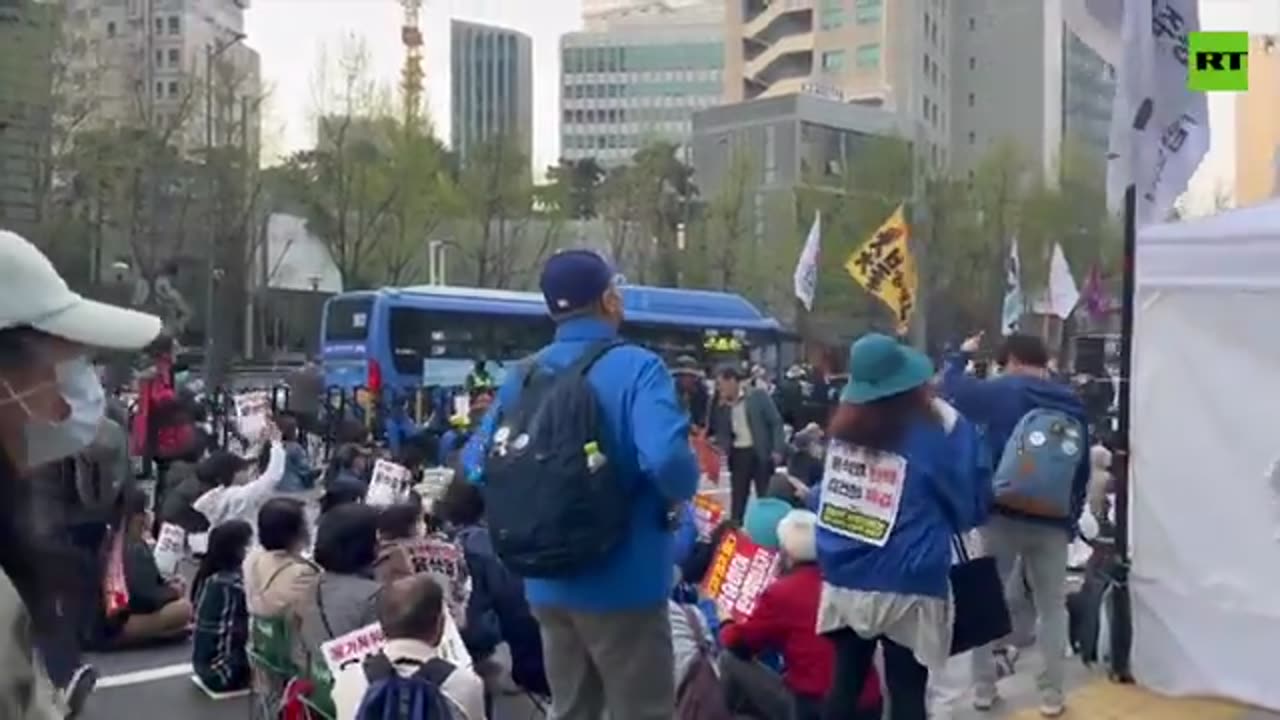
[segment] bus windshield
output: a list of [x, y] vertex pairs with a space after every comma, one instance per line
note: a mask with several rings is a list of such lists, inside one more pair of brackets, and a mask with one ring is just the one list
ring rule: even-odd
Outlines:
[[328, 303], [324, 336], [325, 342], [356, 342], [365, 340], [368, 334], [370, 318], [374, 303], [374, 297], [352, 297], [334, 299]]
[[433, 311], [407, 306], [391, 307], [389, 314], [389, 336], [393, 365], [397, 373], [421, 378], [424, 386], [448, 386], [461, 385], [477, 360], [489, 361], [488, 369], [496, 381], [500, 381], [509, 365], [536, 352], [549, 342], [552, 336], [551, 321], [546, 318], [526, 318], [443, 311]]

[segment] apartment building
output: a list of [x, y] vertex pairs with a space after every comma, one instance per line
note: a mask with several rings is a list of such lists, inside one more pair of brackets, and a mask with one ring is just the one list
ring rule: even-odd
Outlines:
[[38, 220], [38, 185], [42, 171], [42, 161], [51, 140], [52, 92], [52, 69], [60, 17], [57, 5], [29, 0], [9, 0], [0, 3], [0, 227], [28, 233]]
[[949, 109], [951, 101], [950, 39], [954, 0], [732, 0], [726, 7], [727, 35], [724, 76], [726, 101], [735, 102], [800, 93], [815, 95], [836, 101], [876, 106], [898, 116], [903, 131], [915, 145], [919, 169], [945, 170], [949, 164]]
[[[171, 135], [172, 141], [186, 150], [202, 149], [211, 135], [214, 145], [247, 143], [257, 152], [262, 94], [259, 54], [246, 43], [244, 14], [251, 0], [67, 0], [67, 28], [70, 45], [71, 91], [82, 93], [94, 109], [85, 122], [95, 125], [146, 126]], [[205, 103], [210, 87], [212, 103]]]
[[1247, 206], [1280, 195], [1280, 37], [1273, 36], [1252, 37], [1248, 62], [1250, 78], [1249, 90], [1235, 96], [1236, 149], [1235, 154], [1235, 198], [1237, 206]]
[[710, 2], [678, 9], [665, 2], [650, 2], [594, 17], [585, 31], [566, 34], [561, 39], [561, 157], [573, 160], [594, 157], [605, 167], [626, 163], [640, 147], [655, 140], [678, 144], [687, 161], [694, 112], [720, 104], [722, 99], [725, 31], [723, 2]]
[[492, 137], [507, 135], [515, 138], [528, 158], [532, 155], [533, 105], [532, 41], [528, 35], [498, 26], [451, 20], [451, 146], [463, 162], [476, 145]]

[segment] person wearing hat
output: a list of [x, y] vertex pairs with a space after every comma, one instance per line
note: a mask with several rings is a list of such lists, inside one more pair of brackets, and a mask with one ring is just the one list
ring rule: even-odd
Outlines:
[[705, 380], [705, 373], [696, 359], [688, 355], [683, 355], [676, 358], [671, 371], [676, 383], [677, 394], [683, 408], [688, 412], [691, 424], [696, 428], [705, 429], [710, 411], [710, 397]]
[[989, 469], [976, 427], [932, 394], [933, 365], [925, 355], [883, 334], [868, 334], [853, 343], [850, 350], [850, 377], [829, 427], [830, 444], [822, 480], [812, 501], [818, 516], [817, 557], [824, 579], [817, 628], [836, 645], [835, 677], [825, 717], [853, 717], [877, 645], [882, 648], [892, 720], [925, 720], [929, 668], [940, 668], [949, 657], [954, 614], [949, 583], [952, 537], [984, 523], [992, 501]]
[[762, 390], [743, 382], [741, 370], [732, 364], [720, 367], [716, 377], [717, 397], [712, 411], [709, 431], [724, 456], [728, 459], [731, 482], [730, 516], [737, 522], [741, 522], [753, 488], [757, 497], [765, 496], [775, 467], [783, 462], [786, 443], [782, 418], [771, 396]]
[[[71, 291], [48, 259], [30, 242], [13, 232], [0, 230], [0, 498], [0, 629], [0, 665], [5, 671], [0, 686], [0, 717], [27, 720], [51, 718], [79, 712], [96, 682], [96, 671], [81, 662], [74, 624], [60, 615], [60, 598], [101, 594], [100, 587], [79, 584], [83, 578], [97, 575], [67, 572], [68, 552], [36, 540], [31, 533], [28, 483], [35, 468], [75, 455], [93, 442], [104, 415], [104, 390], [89, 358], [95, 349], [138, 350], [154, 340], [162, 328], [156, 317], [88, 300]], [[25, 631], [29, 609], [36, 639], [45, 663], [37, 663], [30, 636]]]
[[[689, 420], [678, 401], [672, 377], [660, 357], [638, 345], [623, 344], [598, 357], [585, 376], [596, 397], [601, 419], [601, 441], [630, 509], [628, 534], [601, 564], [571, 576], [556, 579], [526, 578], [526, 595], [541, 626], [547, 677], [553, 696], [552, 720], [594, 720], [607, 714], [613, 720], [670, 720], [675, 705], [674, 664], [667, 600], [671, 586], [674, 539], [668, 520], [668, 510], [692, 499], [700, 473], [689, 442]], [[613, 268], [597, 254], [588, 250], [565, 250], [548, 258], [539, 283], [556, 330], [553, 342], [535, 356], [542, 370], [558, 371], [573, 365], [588, 349], [618, 337], [625, 311]], [[483, 484], [485, 455], [502, 410], [518, 402], [525, 372], [507, 376], [490, 410], [465, 451], [464, 468], [466, 477]]]

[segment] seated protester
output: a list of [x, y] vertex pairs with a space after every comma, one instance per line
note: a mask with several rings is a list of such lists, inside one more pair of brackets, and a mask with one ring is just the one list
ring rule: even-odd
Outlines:
[[373, 568], [377, 555], [377, 530], [378, 510], [361, 504], [344, 504], [322, 515], [319, 522], [314, 557], [322, 571], [315, 585], [298, 603], [299, 645], [308, 656], [316, 656], [322, 644], [334, 638], [376, 622], [374, 603], [381, 586], [373, 577]]
[[256, 522], [259, 509], [275, 490], [285, 470], [286, 454], [280, 439], [280, 431], [273, 425], [268, 425], [263, 432], [264, 446], [260, 452], [256, 465], [257, 476], [249, 480], [243, 471], [235, 475], [229, 483], [222, 477], [222, 484], [208, 491], [193, 503], [193, 508], [205, 516], [212, 527], [232, 519], [240, 519], [250, 523]]
[[[206, 533], [210, 527], [209, 520], [194, 507], [197, 500], [214, 488], [234, 484], [237, 476], [249, 468], [250, 462], [231, 452], [218, 450], [202, 460], [189, 475], [183, 478], [164, 499], [160, 507], [160, 522], [175, 524], [188, 533]], [[170, 473], [177, 474], [176, 466]]]
[[[688, 597], [677, 597], [681, 594], [673, 591], [673, 596], [669, 603], [669, 610], [674, 662], [674, 679], [677, 690], [677, 702], [680, 697], [679, 693], [695, 663], [705, 651], [708, 655], [707, 660], [714, 664], [716, 660], [714, 653], [717, 644], [710, 628], [695, 598], [693, 602], [682, 602]], [[680, 587], [683, 577], [678, 566], [674, 571], [676, 587]]]
[[248, 612], [245, 594], [243, 568], [248, 547], [253, 538], [253, 526], [242, 520], [231, 520], [212, 528], [207, 549], [193, 582], [191, 595], [196, 605], [196, 623], [193, 644], [192, 663], [196, 678], [205, 690], [211, 693], [228, 693], [247, 689], [250, 679], [250, 668], [246, 652], [248, 640]]
[[303, 597], [315, 586], [320, 570], [317, 565], [304, 557], [302, 553], [309, 547], [309, 535], [303, 502], [296, 499], [280, 497], [268, 500], [259, 511], [257, 521], [259, 547], [252, 550], [244, 562], [244, 581], [250, 615], [267, 618], [281, 617], [294, 610]]
[[[735, 712], [764, 720], [790, 717], [799, 720], [816, 720], [822, 716], [822, 705], [832, 684], [835, 656], [834, 645], [816, 632], [822, 577], [816, 562], [816, 516], [808, 510], [790, 510], [777, 523], [776, 534], [784, 565], [783, 574], [771, 583], [760, 596], [751, 617], [741, 623], [725, 619], [720, 631], [721, 642], [728, 652], [722, 655], [720, 665], [730, 707]], [[850, 720], [878, 720], [882, 715], [879, 679], [873, 668], [864, 683], [858, 709]], [[766, 651], [779, 651], [785, 665], [781, 677], [762, 665], [751, 661], [752, 657]]]
[[127, 611], [107, 621], [102, 639], [106, 647], [127, 647], [154, 641], [184, 637], [191, 625], [193, 612], [191, 603], [187, 601], [178, 582], [168, 583], [157, 569], [152, 549], [146, 538], [151, 523], [146, 508], [148, 498], [143, 491], [130, 488], [121, 497], [121, 519], [116, 526], [123, 534], [123, 561], [126, 584], [129, 596]]
[[294, 416], [282, 415], [277, 420], [280, 431], [281, 442], [285, 452], [285, 464], [283, 475], [274, 489], [279, 492], [288, 493], [302, 492], [313, 487], [317, 473], [312, 467], [310, 455], [300, 441], [298, 422]]
[[347, 443], [339, 446], [335, 451], [325, 472], [324, 483], [325, 490], [331, 492], [341, 490], [349, 492], [357, 489], [362, 498], [368, 486], [367, 475], [370, 465], [366, 451], [357, 444]]
[[387, 641], [382, 652], [366, 659], [362, 665], [348, 668], [336, 674], [333, 698], [338, 720], [380, 720], [386, 717], [402, 717], [394, 711], [401, 705], [424, 708], [425, 712], [414, 717], [462, 720], [486, 720], [483, 682], [470, 668], [457, 666], [437, 655], [445, 624], [444, 590], [427, 575], [415, 575], [389, 583], [377, 600], [377, 619], [381, 624]]
[[472, 657], [479, 663], [492, 657], [499, 644], [505, 643], [511, 655], [511, 676], [515, 684], [529, 692], [544, 696], [550, 693], [545, 674], [540, 629], [525, 597], [523, 580], [509, 571], [496, 556], [484, 519], [484, 502], [481, 490], [458, 474], [434, 507], [445, 524], [453, 529], [456, 541], [462, 546], [472, 589], [466, 603], [465, 623], [460, 623], [460, 633]]
[[379, 552], [374, 567], [374, 576], [381, 584], [414, 574], [415, 569], [409, 545], [425, 536], [424, 518], [420, 501], [390, 506], [381, 510], [378, 519]]

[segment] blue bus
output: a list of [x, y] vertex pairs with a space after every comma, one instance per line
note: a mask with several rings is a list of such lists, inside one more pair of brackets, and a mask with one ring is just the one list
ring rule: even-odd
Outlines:
[[[487, 360], [489, 372], [498, 383], [507, 369], [550, 342], [554, 331], [542, 296], [536, 293], [442, 286], [416, 286], [344, 293], [329, 299], [324, 308], [321, 346], [326, 385], [346, 391], [364, 388], [380, 393], [390, 391], [402, 397], [424, 388], [460, 387], [478, 359]], [[777, 368], [795, 337], [741, 296], [718, 292], [639, 286], [622, 286], [626, 319], [622, 332], [626, 338], [655, 350], [669, 360], [682, 353], [714, 362], [749, 360]]]

